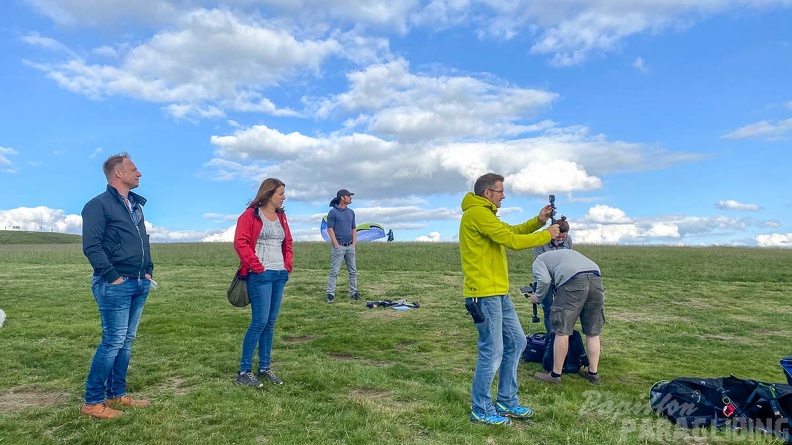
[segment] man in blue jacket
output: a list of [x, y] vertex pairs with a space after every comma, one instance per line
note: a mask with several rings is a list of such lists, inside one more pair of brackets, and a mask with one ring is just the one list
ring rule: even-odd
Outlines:
[[149, 238], [146, 232], [142, 209], [146, 199], [130, 191], [139, 186], [141, 174], [126, 152], [109, 157], [102, 167], [108, 182], [106, 191], [90, 200], [82, 209], [83, 225], [83, 251], [94, 270], [91, 283], [93, 295], [98, 305], [102, 327], [102, 339], [93, 358], [87, 379], [84, 404], [80, 410], [81, 414], [101, 419], [112, 419], [124, 413], [117, 408], [150, 406], [150, 401], [132, 399], [126, 392], [126, 378], [130, 359], [131, 347], [152, 282], [153, 265], [150, 253]]

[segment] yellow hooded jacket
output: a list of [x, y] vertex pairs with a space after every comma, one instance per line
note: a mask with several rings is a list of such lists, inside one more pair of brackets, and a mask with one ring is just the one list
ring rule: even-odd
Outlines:
[[496, 217], [497, 209], [494, 204], [485, 198], [469, 192], [464, 197], [461, 205], [463, 212], [460, 224], [459, 241], [464, 282], [463, 296], [473, 298], [505, 295], [510, 291], [507, 261], [504, 247], [514, 250], [521, 250], [536, 247], [550, 242], [551, 238], [549, 231], [534, 232], [543, 226], [536, 217], [518, 225], [509, 225]]

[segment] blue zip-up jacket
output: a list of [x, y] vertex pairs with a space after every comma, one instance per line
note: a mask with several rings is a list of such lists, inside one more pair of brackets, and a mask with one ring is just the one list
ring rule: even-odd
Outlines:
[[149, 241], [144, 222], [142, 207], [146, 203], [146, 199], [129, 191], [129, 197], [135, 204], [139, 217], [137, 227], [134, 223], [130, 211], [122, 201], [116, 189], [108, 184], [107, 190], [89, 201], [82, 210], [83, 226], [83, 251], [94, 270], [93, 275], [103, 277], [106, 282], [112, 282], [123, 276], [130, 277], [139, 277], [153, 273], [153, 263], [151, 258]]

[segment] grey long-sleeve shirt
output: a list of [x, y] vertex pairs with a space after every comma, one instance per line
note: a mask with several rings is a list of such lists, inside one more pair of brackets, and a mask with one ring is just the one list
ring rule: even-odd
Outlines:
[[599, 275], [600, 271], [598, 265], [577, 251], [569, 249], [562, 249], [545, 252], [537, 256], [533, 263], [532, 270], [534, 280], [537, 284], [536, 295], [540, 303], [544, 298], [550, 289], [559, 287], [565, 283], [577, 274], [585, 272], [593, 272]]

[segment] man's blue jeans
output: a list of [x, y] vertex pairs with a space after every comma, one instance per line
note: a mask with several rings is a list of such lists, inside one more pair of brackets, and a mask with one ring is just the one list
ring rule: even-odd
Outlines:
[[521, 355], [526, 345], [526, 339], [510, 295], [478, 298], [478, 304], [485, 316], [485, 321], [476, 324], [478, 331], [478, 357], [471, 390], [473, 410], [479, 414], [490, 415], [496, 414], [491, 395], [491, 387], [496, 372], [500, 367], [497, 401], [507, 406], [514, 406], [519, 404], [518, 398], [517, 371]]
[[259, 369], [269, 368], [271, 363], [271, 352], [273, 343], [274, 329], [280, 310], [285, 285], [289, 277], [289, 273], [285, 270], [266, 270], [261, 273], [250, 273], [247, 278], [247, 287], [251, 305], [251, 322], [243, 339], [240, 372], [248, 372], [252, 371], [253, 356], [257, 346], [259, 351]]
[[347, 269], [349, 277], [349, 290], [350, 296], [357, 294], [357, 275], [355, 246], [340, 246], [338, 247], [331, 247], [331, 267], [328, 281], [326, 289], [326, 293], [335, 296], [337, 278], [342, 262], [346, 262]]
[[126, 378], [131, 355], [131, 346], [134, 341], [144, 306], [149, 292], [150, 280], [145, 278], [125, 278], [122, 283], [114, 285], [107, 283], [102, 277], [92, 276], [92, 291], [100, 312], [102, 328], [102, 340], [93, 358], [86, 383], [85, 405], [91, 405], [103, 402], [107, 399], [120, 397], [126, 394]]

